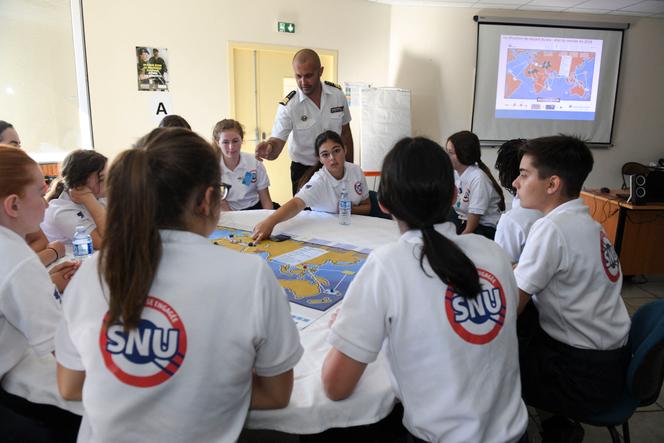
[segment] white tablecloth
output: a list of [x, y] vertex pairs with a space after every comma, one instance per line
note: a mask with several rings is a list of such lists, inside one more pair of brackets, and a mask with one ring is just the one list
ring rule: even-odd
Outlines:
[[[321, 369], [324, 358], [330, 347], [327, 342], [329, 316], [335, 311], [334, 307], [312, 324], [300, 332], [301, 341], [305, 351], [303, 357], [294, 370], [295, 381], [289, 407], [279, 410], [250, 411], [246, 426], [252, 429], [266, 429], [298, 434], [318, 433], [333, 427], [344, 427], [375, 423], [388, 415], [396, 401], [389, 379], [389, 373], [382, 352], [376, 362], [368, 366], [354, 393], [346, 400], [334, 402], [327, 398], [322, 388]], [[307, 211], [303, 211], [294, 218], [277, 226], [274, 233], [287, 233], [300, 240], [321, 239], [336, 243], [344, 243], [362, 248], [372, 249], [389, 242], [396, 241], [400, 235], [395, 221], [353, 215], [350, 226], [339, 225], [336, 215]], [[50, 355], [41, 360], [31, 354], [3, 379], [3, 386], [7, 391], [36, 402], [53, 404], [76, 413], [82, 413], [81, 402], [66, 402], [58, 396], [55, 381], [55, 360]], [[251, 230], [255, 224], [267, 217], [273, 211], [261, 210], [222, 213], [220, 224], [229, 227]]]
[[[327, 341], [329, 317], [336, 307], [331, 309], [314, 323], [300, 332], [301, 341], [305, 351], [303, 357], [294, 370], [295, 380], [289, 407], [280, 410], [250, 411], [246, 427], [253, 429], [267, 429], [298, 434], [318, 433], [333, 427], [346, 427], [374, 423], [385, 417], [391, 412], [396, 400], [390, 384], [388, 366], [381, 353], [377, 361], [368, 366], [354, 393], [346, 400], [335, 402], [328, 399], [323, 390], [321, 378], [322, 363], [330, 347]], [[353, 215], [350, 226], [339, 225], [336, 215], [304, 210], [293, 219], [278, 225], [273, 234], [287, 233], [300, 240], [321, 239], [336, 243], [345, 243], [359, 247], [372, 249], [386, 243], [396, 241], [400, 235], [396, 223], [390, 220]], [[220, 219], [220, 225], [249, 230], [273, 211], [244, 211], [223, 213]]]

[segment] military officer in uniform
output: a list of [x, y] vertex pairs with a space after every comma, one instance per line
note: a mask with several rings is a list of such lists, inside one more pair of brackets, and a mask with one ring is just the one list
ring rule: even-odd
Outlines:
[[279, 104], [270, 139], [258, 143], [255, 153], [257, 159], [274, 160], [279, 156], [287, 140], [289, 141], [289, 152], [291, 159], [291, 178], [294, 196], [297, 190], [297, 183], [306, 170], [319, 162], [314, 149], [314, 141], [319, 134], [327, 130], [335, 131], [341, 136], [347, 151], [345, 160], [353, 162], [353, 140], [349, 124], [351, 117], [345, 95], [339, 86], [330, 82], [321, 82], [321, 76], [324, 68], [317, 53], [310, 49], [302, 49], [295, 54], [292, 65], [298, 89], [290, 92]]

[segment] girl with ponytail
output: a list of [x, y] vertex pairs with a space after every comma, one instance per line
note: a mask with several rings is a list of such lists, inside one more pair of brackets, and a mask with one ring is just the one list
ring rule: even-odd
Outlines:
[[290, 316], [288, 302], [272, 271], [261, 258], [214, 246], [207, 238], [216, 227], [221, 209], [221, 173], [214, 147], [193, 132], [179, 127], [154, 133], [142, 147], [122, 152], [110, 168], [108, 179], [108, 207], [106, 236], [100, 252], [84, 262], [78, 279], [70, 286], [63, 308], [66, 327], [62, 328], [56, 340], [59, 390], [66, 399], [83, 398], [85, 414], [78, 441], [236, 441], [250, 407], [260, 410], [287, 406], [293, 382], [292, 369], [303, 353], [295, 325]]
[[348, 289], [338, 316], [331, 329], [329, 342], [333, 345], [322, 368], [323, 384], [328, 397], [337, 401], [351, 395], [365, 368], [384, 348], [393, 376], [394, 388], [404, 407], [404, 424], [416, 441], [479, 441], [516, 442], [525, 437], [528, 416], [521, 398], [516, 334], [517, 290], [509, 259], [498, 245], [482, 236], [458, 236], [454, 224], [445, 222], [456, 195], [452, 166], [449, 158], [438, 144], [425, 138], [402, 138], [385, 157], [378, 194], [381, 210], [390, 213], [398, 223], [402, 236], [398, 242], [374, 250]]
[[57, 327], [62, 318], [59, 302], [78, 267], [78, 261], [59, 263], [47, 271], [36, 254], [25, 242], [25, 235], [38, 231], [47, 205], [43, 197], [47, 189], [41, 169], [25, 152], [15, 147], [0, 144], [0, 340], [0, 378], [4, 380], [0, 392], [0, 435], [3, 441], [53, 441], [50, 436], [59, 436], [58, 441], [75, 441], [81, 417], [60, 408], [79, 409], [60, 400], [54, 383], [56, 363], [52, 355]]
[[453, 166], [459, 177], [457, 199], [454, 205], [454, 211], [451, 215], [457, 225], [458, 232], [462, 234], [476, 233], [494, 239], [495, 229], [501, 214], [505, 209], [505, 202], [502, 189], [496, 181], [488, 167], [482, 162], [480, 144], [478, 137], [470, 131], [460, 131], [450, 136], [447, 140], [446, 148]]

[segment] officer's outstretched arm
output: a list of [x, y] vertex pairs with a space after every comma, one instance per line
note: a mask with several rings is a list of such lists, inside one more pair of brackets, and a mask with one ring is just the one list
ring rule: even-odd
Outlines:
[[271, 137], [267, 140], [261, 142], [256, 145], [255, 154], [256, 159], [260, 161], [264, 159], [271, 160], [275, 160], [279, 156], [283, 149], [285, 145], [286, 141], [275, 137]]

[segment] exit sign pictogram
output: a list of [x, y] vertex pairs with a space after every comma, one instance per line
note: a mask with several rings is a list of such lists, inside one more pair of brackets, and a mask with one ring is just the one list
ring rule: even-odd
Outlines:
[[279, 21], [278, 24], [278, 32], [289, 33], [295, 33], [295, 25], [294, 23], [284, 22]]

